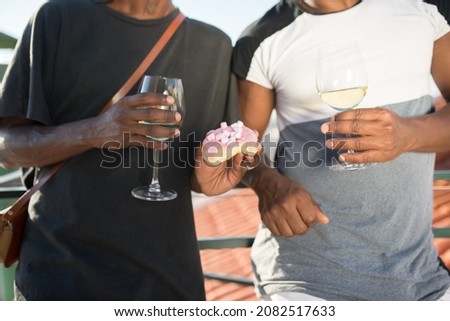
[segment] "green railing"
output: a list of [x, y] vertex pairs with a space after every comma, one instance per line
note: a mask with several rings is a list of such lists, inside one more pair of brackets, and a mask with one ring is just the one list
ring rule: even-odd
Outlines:
[[[199, 249], [202, 250], [219, 249], [242, 248], [247, 248], [251, 247], [254, 241], [254, 236], [250, 236], [232, 237], [207, 237], [199, 238], [198, 241]], [[227, 282], [232, 282], [245, 285], [249, 285], [253, 286], [253, 281], [251, 278], [247, 278], [239, 276], [221, 274], [212, 272], [204, 271], [204, 276], [206, 279], [210, 279], [222, 281]]]
[[[450, 170], [435, 170], [434, 173], [434, 180], [444, 179], [445, 180], [449, 180], [450, 182]], [[450, 190], [450, 187], [449, 188]]]

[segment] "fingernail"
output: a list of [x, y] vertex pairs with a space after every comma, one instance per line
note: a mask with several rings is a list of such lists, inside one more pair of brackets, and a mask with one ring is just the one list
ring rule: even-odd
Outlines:
[[334, 145], [334, 141], [330, 140], [327, 140], [325, 143], [326, 147], [330, 149], [331, 149], [333, 148], [335, 144]]
[[318, 220], [323, 224], [328, 224], [330, 221], [328, 217], [320, 208], [319, 206]]
[[175, 137], [181, 136], [180, 135], [180, 130], [179, 129], [175, 129]]
[[345, 156], [341, 155], [339, 155], [339, 160], [343, 162], [347, 161], [345, 160]]
[[175, 103], [175, 99], [174, 98], [170, 96], [166, 96], [166, 99], [167, 103], [171, 104]]
[[325, 134], [329, 132], [330, 128], [329, 129], [329, 125], [330, 124], [326, 123], [322, 125], [321, 128], [321, 132]]
[[175, 116], [175, 120], [177, 121], [181, 121], [182, 117], [180, 113], [176, 112]]

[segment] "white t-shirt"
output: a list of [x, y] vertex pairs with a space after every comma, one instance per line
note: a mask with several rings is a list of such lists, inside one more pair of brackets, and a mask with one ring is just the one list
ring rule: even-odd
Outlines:
[[264, 40], [254, 53], [246, 79], [276, 91], [277, 109], [280, 131], [288, 124], [324, 118], [337, 112], [322, 102], [318, 95], [315, 82], [317, 61], [317, 49], [324, 44], [336, 44], [355, 41], [360, 45], [368, 75], [368, 92], [359, 107], [373, 107], [410, 100], [429, 94], [429, 79], [432, 51], [432, 43], [450, 30], [444, 18], [440, 15], [435, 7], [421, 2], [406, 0], [365, 0], [352, 8], [339, 13], [322, 15], [302, 14], [296, 18], [294, 22]]
[[264, 295], [285, 292], [298, 292], [329, 300], [435, 300], [442, 296], [450, 286], [449, 274], [439, 264], [431, 230], [433, 165], [434, 153], [405, 153], [394, 160], [359, 171], [336, 172], [325, 166], [331, 153], [324, 146], [326, 137], [320, 131], [320, 125], [337, 112], [322, 102], [317, 94], [315, 78], [318, 46], [326, 44], [355, 41], [359, 43], [365, 62], [368, 75], [368, 92], [360, 107], [385, 106], [402, 117], [411, 117], [429, 113], [433, 102], [429, 94], [430, 68], [434, 41], [448, 32], [450, 28], [434, 6], [411, 0], [364, 0], [350, 9], [338, 13], [319, 15], [304, 13], [296, 15], [295, 0], [283, 0], [259, 21], [244, 32], [235, 49], [233, 69], [237, 76], [275, 91], [280, 137], [276, 155], [277, 167], [280, 173], [299, 183], [308, 191], [330, 220], [328, 225], [316, 224], [307, 234], [290, 238], [276, 237], [262, 224], [259, 230], [251, 253], [258, 292]]

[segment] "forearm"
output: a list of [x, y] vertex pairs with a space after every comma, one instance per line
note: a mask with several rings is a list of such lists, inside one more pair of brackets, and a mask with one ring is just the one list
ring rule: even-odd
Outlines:
[[408, 148], [408, 151], [417, 152], [442, 152], [450, 150], [450, 132], [449, 128], [450, 120], [450, 106], [447, 106], [434, 113], [424, 116], [416, 118], [412, 118], [410, 123], [409, 130], [411, 134], [411, 144]]
[[61, 161], [83, 152], [95, 146], [96, 142], [95, 135], [93, 132], [93, 120], [89, 119], [68, 124], [57, 126], [43, 126], [26, 124], [7, 127], [3, 126], [0, 130], [0, 165], [6, 168], [29, 167], [40, 167]]
[[180, 135], [177, 129], [164, 126], [151, 126], [141, 123], [141, 121], [152, 123], [172, 123], [181, 121], [181, 116], [178, 112], [150, 107], [154, 106], [169, 106], [174, 103], [173, 97], [161, 94], [149, 93], [139, 94], [122, 98], [105, 112], [95, 117], [77, 121], [57, 126], [39, 126], [22, 117], [0, 118], [0, 166], [7, 167], [26, 167], [35, 166], [40, 167], [64, 160], [93, 148], [109, 148], [120, 149], [131, 146], [162, 149], [167, 148], [167, 143], [156, 141], [149, 137], [157, 137], [172, 138]]

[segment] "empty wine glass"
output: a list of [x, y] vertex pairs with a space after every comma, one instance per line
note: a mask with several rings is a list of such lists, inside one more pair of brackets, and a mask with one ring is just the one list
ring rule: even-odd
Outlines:
[[[341, 111], [355, 108], [363, 99], [367, 91], [368, 85], [368, 81], [363, 59], [358, 46], [357, 42], [325, 46], [318, 49], [318, 60], [316, 84], [318, 92], [323, 102], [336, 110]], [[338, 157], [329, 167], [334, 170], [354, 170], [366, 168], [367, 164], [352, 164], [340, 161]], [[353, 149], [349, 149], [342, 152], [354, 153]], [[346, 137], [349, 138], [353, 135], [347, 134]], [[337, 156], [342, 151], [338, 150]]]
[[[185, 109], [185, 105], [183, 87], [181, 79], [175, 78], [168, 78], [160, 76], [146, 76], [144, 77], [139, 90], [140, 93], [149, 92], [159, 93], [172, 96], [176, 102], [169, 106], [153, 106], [150, 108], [159, 108], [165, 110], [175, 111], [181, 114], [183, 120], [184, 119]], [[157, 149], [153, 149], [153, 171], [152, 180], [149, 186], [142, 186], [133, 189], [131, 193], [136, 198], [149, 201], [166, 201], [174, 199], [177, 197], [177, 192], [173, 189], [161, 187], [159, 180], [159, 166], [161, 155], [161, 150]], [[166, 123], [162, 122], [150, 122], [142, 121], [139, 123], [155, 126], [161, 126], [175, 128], [181, 127], [181, 122]], [[153, 140], [164, 142], [169, 140], [171, 138], [166, 138], [147, 136]]]

